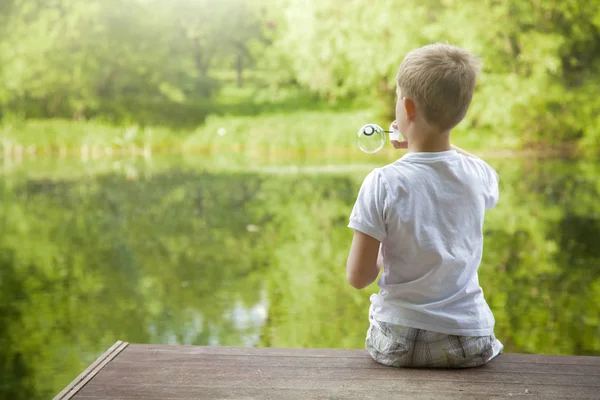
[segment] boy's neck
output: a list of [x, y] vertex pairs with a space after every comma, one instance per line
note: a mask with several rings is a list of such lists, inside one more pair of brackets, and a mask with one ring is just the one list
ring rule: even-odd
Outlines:
[[450, 139], [450, 132], [440, 133], [435, 133], [416, 135], [408, 142], [408, 152], [440, 152], [452, 150]]

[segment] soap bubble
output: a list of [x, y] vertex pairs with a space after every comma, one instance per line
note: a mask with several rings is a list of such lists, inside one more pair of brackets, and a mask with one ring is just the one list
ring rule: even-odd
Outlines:
[[365, 124], [358, 132], [358, 140], [357, 142], [360, 149], [364, 152], [370, 154], [374, 153], [382, 149], [386, 141], [386, 132], [379, 126], [375, 124]]

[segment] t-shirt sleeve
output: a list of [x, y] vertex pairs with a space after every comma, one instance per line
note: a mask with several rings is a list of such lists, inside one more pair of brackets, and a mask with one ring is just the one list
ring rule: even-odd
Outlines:
[[483, 162], [484, 166], [484, 176], [486, 187], [486, 199], [485, 201], [486, 205], [486, 209], [490, 209], [494, 208], [497, 204], [499, 200], [499, 177], [496, 171], [487, 163]]
[[381, 242], [386, 238], [387, 234], [385, 223], [385, 219], [386, 199], [387, 195], [386, 186], [380, 171], [376, 169], [367, 175], [362, 184], [357, 199], [350, 216], [348, 227], [366, 234], [376, 239]]

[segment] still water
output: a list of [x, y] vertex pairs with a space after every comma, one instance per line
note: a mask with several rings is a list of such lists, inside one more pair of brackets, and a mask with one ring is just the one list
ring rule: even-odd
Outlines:
[[[201, 345], [364, 348], [369, 297], [376, 285], [358, 292], [345, 283], [345, 261], [352, 234], [345, 226], [361, 181], [373, 166], [231, 168], [209, 167], [168, 158], [154, 161], [130, 160], [88, 163], [65, 161], [5, 166], [0, 178], [0, 399], [50, 399], [115, 341]], [[501, 176], [501, 204], [486, 215], [484, 256], [479, 281], [496, 318], [496, 335], [510, 352], [585, 355], [600, 355], [600, 162], [584, 161], [502, 159], [489, 161]]]

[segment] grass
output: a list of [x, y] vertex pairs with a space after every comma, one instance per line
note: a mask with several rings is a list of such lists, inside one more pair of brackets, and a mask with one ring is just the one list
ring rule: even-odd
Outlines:
[[299, 152], [349, 150], [355, 146], [354, 132], [367, 121], [373, 121], [373, 113], [366, 111], [349, 112], [325, 111], [300, 111], [291, 113], [253, 116], [217, 116], [209, 117], [204, 125], [192, 130], [170, 130], [166, 128], [154, 127], [142, 128], [138, 126], [117, 127], [94, 122], [58, 120], [38, 120], [7, 123], [0, 127], [0, 152], [6, 154], [18, 151], [45, 154], [79, 151], [83, 148], [116, 152], [134, 149], [148, 149], [154, 152], [167, 151], [234, 151], [261, 152], [273, 150]]
[[[363, 124], [371, 122], [387, 128], [389, 121], [381, 120], [373, 110], [304, 110], [282, 113], [266, 113], [252, 116], [210, 115], [203, 125], [190, 130], [174, 130], [162, 127], [140, 127], [135, 125], [120, 127], [92, 121], [48, 120], [9, 121], [0, 126], [0, 153], [8, 156], [29, 153], [50, 155], [76, 153], [95, 153], [99, 154], [181, 152], [221, 154], [239, 153], [256, 156], [278, 153], [281, 158], [290, 155], [312, 155], [361, 154], [356, 145], [356, 133]], [[519, 144], [508, 137], [472, 133], [458, 130], [455, 135], [455, 143], [471, 150], [494, 149], [516, 150]], [[393, 150], [389, 144], [382, 153]]]
[[0, 149], [5, 153], [18, 148], [34, 149], [39, 153], [53, 153], [63, 150], [79, 150], [83, 147], [94, 147], [109, 148], [116, 150], [135, 146], [139, 147], [150, 146], [174, 146], [183, 138], [173, 131], [163, 128], [150, 128], [142, 129], [136, 126], [118, 127], [100, 123], [87, 121], [55, 120], [29, 120], [6, 123], [0, 128]]

